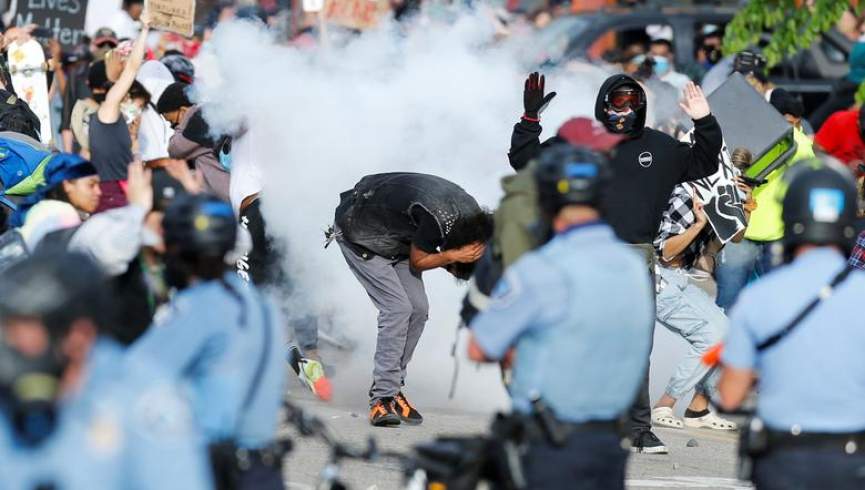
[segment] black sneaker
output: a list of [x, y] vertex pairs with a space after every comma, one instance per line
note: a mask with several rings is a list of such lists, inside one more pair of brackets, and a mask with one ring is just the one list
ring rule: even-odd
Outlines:
[[636, 453], [657, 454], [668, 454], [668, 449], [660, 439], [650, 430], [647, 430], [635, 433], [632, 437], [632, 444], [631, 451]]
[[420, 425], [423, 421], [423, 416], [411, 405], [403, 394], [399, 392], [394, 399], [396, 407], [396, 411], [402, 422], [411, 425]]
[[379, 427], [392, 426], [400, 425], [400, 417], [396, 412], [394, 400], [393, 398], [383, 398], [375, 401], [370, 408], [369, 419], [371, 425]]

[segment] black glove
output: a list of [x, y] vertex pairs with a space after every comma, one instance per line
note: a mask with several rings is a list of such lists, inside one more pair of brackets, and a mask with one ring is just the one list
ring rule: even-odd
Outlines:
[[546, 107], [552, 99], [556, 96], [556, 92], [552, 92], [544, 96], [545, 77], [536, 72], [530, 74], [525, 83], [524, 94], [524, 101], [525, 117], [533, 119], [538, 119], [540, 114]]

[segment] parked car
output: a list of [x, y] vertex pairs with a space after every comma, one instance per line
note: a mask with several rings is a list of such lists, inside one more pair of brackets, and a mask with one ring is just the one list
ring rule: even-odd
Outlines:
[[[723, 28], [735, 15], [737, 9], [723, 6], [684, 6], [655, 9], [642, 8], [630, 9], [607, 9], [557, 18], [547, 27], [537, 33], [530, 52], [523, 51], [526, 61], [536, 66], [559, 65], [573, 59], [599, 60], [604, 44], [614, 39], [616, 46], [623, 47], [635, 41], [649, 41], [645, 27], [654, 25], [667, 26], [672, 30], [672, 42], [675, 52], [675, 65], [681, 69], [695, 64], [696, 44], [703, 26], [711, 24]], [[769, 78], [778, 86], [801, 95], [808, 113], [819, 105], [827, 96], [836, 80], [848, 73], [847, 60], [853, 43], [836, 30], [830, 30], [811, 46], [788, 58], [770, 70]]]

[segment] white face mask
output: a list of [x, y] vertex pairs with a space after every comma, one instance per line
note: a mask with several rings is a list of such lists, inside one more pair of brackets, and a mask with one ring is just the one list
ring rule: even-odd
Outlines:
[[129, 101], [127, 102], [123, 102], [120, 107], [121, 114], [122, 114], [127, 124], [131, 124], [142, 114], [142, 109], [133, 102]]

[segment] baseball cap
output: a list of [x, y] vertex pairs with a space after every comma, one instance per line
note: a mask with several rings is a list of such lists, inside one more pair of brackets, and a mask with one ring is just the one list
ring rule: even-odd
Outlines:
[[113, 30], [107, 27], [102, 27], [97, 30], [95, 34], [93, 39], [92, 44], [97, 46], [106, 43], [112, 43], [115, 47], [118, 43], [117, 35]]
[[606, 153], [612, 150], [618, 143], [624, 139], [624, 135], [610, 133], [602, 124], [595, 120], [585, 117], [576, 117], [568, 120], [558, 129], [557, 136], [571, 145], [584, 147], [600, 153]]

